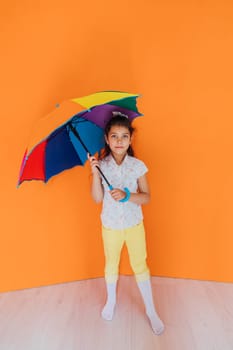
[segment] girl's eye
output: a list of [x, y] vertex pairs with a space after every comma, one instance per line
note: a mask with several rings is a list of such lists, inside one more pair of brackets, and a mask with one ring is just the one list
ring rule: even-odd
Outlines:
[[119, 138], [120, 140], [120, 138], [129, 139], [129, 135], [127, 134], [125, 134], [121, 136], [117, 136], [116, 134], [113, 134], [109, 136], [113, 139]]

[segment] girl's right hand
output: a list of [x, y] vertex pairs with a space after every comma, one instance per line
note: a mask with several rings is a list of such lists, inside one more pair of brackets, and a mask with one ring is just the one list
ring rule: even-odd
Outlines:
[[93, 175], [99, 175], [99, 172], [97, 168], [95, 167], [99, 166], [99, 162], [98, 161], [94, 156], [90, 156], [89, 152], [88, 154], [87, 152], [87, 156], [90, 163], [91, 169]]

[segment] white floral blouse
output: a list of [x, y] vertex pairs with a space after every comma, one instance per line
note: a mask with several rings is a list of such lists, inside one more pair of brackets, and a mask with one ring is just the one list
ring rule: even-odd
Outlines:
[[[114, 188], [118, 188], [124, 190], [124, 186], [128, 188], [130, 192], [135, 193], [138, 191], [138, 184], [137, 180], [149, 170], [142, 161], [134, 157], [126, 155], [121, 165], [118, 166], [111, 154], [100, 161], [100, 167], [107, 179]], [[143, 217], [141, 206], [129, 201], [125, 202], [119, 202], [114, 200], [110, 195], [108, 186], [102, 178], [102, 183], [104, 187], [104, 196], [101, 216], [101, 220], [104, 227], [114, 229], [124, 229], [136, 225], [142, 221]]]

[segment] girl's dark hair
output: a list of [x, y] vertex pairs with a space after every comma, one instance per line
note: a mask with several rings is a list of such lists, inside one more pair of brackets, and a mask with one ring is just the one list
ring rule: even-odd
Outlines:
[[[116, 115], [111, 118], [107, 123], [104, 130], [105, 136], [108, 136], [110, 130], [112, 126], [122, 126], [128, 129], [131, 137], [134, 131], [134, 129], [131, 124], [130, 119], [129, 121], [128, 117], [123, 114], [116, 112]], [[101, 154], [100, 157], [102, 159], [109, 155], [111, 152], [111, 150], [109, 146], [105, 140], [105, 145], [104, 149]], [[127, 151], [127, 154], [130, 156], [134, 156], [134, 152], [132, 147], [130, 144], [129, 147]]]

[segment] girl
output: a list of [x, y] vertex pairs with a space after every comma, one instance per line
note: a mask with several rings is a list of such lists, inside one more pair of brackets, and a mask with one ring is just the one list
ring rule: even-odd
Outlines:
[[[133, 129], [127, 116], [115, 111], [114, 115], [107, 124], [105, 128], [105, 151], [99, 162], [94, 156], [88, 156], [91, 166], [93, 177], [91, 191], [93, 199], [97, 202], [103, 201], [103, 206], [101, 215], [102, 227], [102, 233], [105, 257], [105, 275], [107, 294], [107, 301], [101, 313], [102, 317], [106, 320], [112, 320], [116, 302], [116, 289], [118, 277], [118, 269], [121, 251], [124, 243], [126, 244], [132, 268], [145, 305], [146, 313], [150, 321], [153, 331], [158, 335], [163, 332], [164, 326], [155, 309], [153, 299], [149, 271], [146, 261], [146, 246], [141, 205], [148, 203], [150, 196], [149, 189], [146, 177], [147, 168], [143, 162], [135, 158], [131, 145]], [[111, 191], [102, 178], [96, 166], [99, 166], [109, 181], [115, 187]]]

